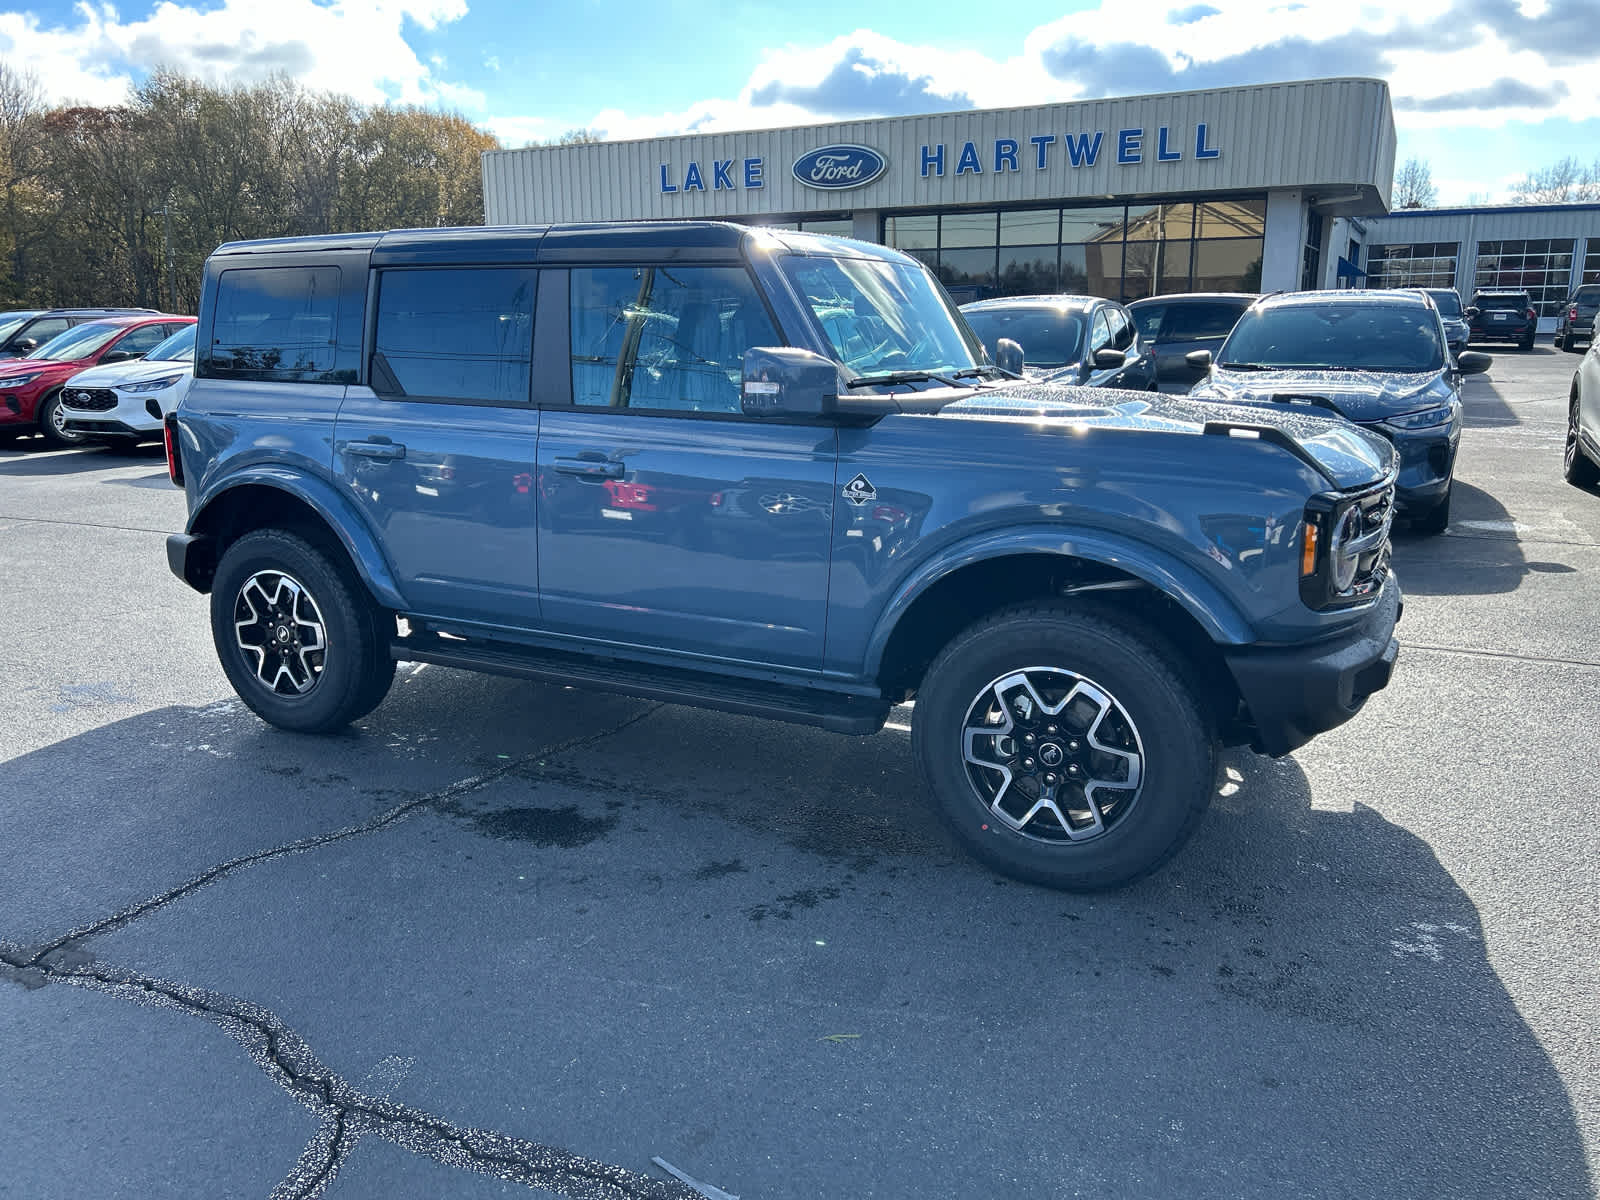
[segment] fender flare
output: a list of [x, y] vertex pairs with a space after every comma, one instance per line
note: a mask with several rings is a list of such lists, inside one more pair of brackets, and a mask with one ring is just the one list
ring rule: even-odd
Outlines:
[[866, 650], [865, 677], [874, 679], [880, 670], [884, 653], [899, 621], [927, 589], [955, 571], [986, 560], [1031, 553], [1051, 554], [1102, 564], [1134, 576], [1172, 599], [1199, 624], [1215, 644], [1227, 646], [1249, 645], [1257, 640], [1253, 627], [1233, 601], [1201, 573], [1172, 555], [1130, 538], [1107, 532], [1051, 527], [1032, 527], [972, 536], [942, 549], [937, 555], [920, 565], [902, 582], [876, 622]]
[[408, 606], [401, 593], [388, 560], [361, 513], [325, 480], [282, 465], [256, 464], [227, 476], [221, 485], [207, 491], [195, 505], [186, 526], [186, 533], [195, 534], [207, 514], [220, 499], [243, 486], [265, 486], [281, 491], [303, 503], [319, 517], [340, 542], [362, 582], [381, 606], [403, 612]]

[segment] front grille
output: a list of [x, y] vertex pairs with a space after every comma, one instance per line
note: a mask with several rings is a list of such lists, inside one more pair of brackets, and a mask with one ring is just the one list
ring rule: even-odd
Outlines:
[[1388, 573], [1391, 554], [1390, 536], [1395, 512], [1395, 486], [1388, 484], [1359, 498], [1356, 502], [1363, 516], [1358, 538], [1372, 538], [1372, 544], [1357, 558], [1357, 571], [1353, 592], [1356, 596], [1368, 596], [1381, 589]]
[[112, 390], [103, 388], [87, 389], [74, 389], [70, 388], [63, 391], [62, 396], [65, 407], [82, 411], [109, 411], [117, 405], [117, 396]]

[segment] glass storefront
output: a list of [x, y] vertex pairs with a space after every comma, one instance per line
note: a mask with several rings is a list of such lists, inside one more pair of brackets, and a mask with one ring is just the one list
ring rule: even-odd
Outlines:
[[1460, 243], [1410, 243], [1404, 244], [1371, 245], [1368, 249], [1368, 288], [1455, 288]]
[[1585, 284], [1600, 283], [1600, 239], [1591, 238], [1585, 240], [1585, 255], [1583, 263], [1580, 282]]
[[1477, 290], [1524, 290], [1528, 292], [1540, 317], [1555, 317], [1569, 294], [1575, 242], [1569, 239], [1529, 239], [1478, 242], [1474, 285]]
[[1126, 301], [1171, 291], [1259, 291], [1266, 206], [1264, 196], [1237, 199], [975, 211], [897, 213], [884, 218], [883, 241], [927, 262], [959, 302], [995, 296], [1066, 293], [1095, 295]]

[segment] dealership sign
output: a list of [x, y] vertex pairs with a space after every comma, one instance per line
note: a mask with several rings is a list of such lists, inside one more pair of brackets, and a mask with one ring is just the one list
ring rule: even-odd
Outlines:
[[[1161, 126], [1033, 135], [1024, 139], [1000, 138], [990, 142], [935, 143], [920, 147], [919, 178], [1090, 169], [1103, 161], [1118, 166], [1214, 160], [1222, 156], [1213, 132], [1204, 122], [1191, 126]], [[875, 149], [855, 144], [834, 144], [810, 150], [795, 159], [790, 171], [803, 186], [825, 190], [847, 190], [877, 181], [889, 168], [888, 158]], [[659, 165], [659, 189], [662, 194], [731, 190], [757, 190], [765, 187], [765, 161], [759, 156], [701, 161], [691, 159], [683, 169], [667, 162]]]
[[861, 145], [842, 144], [829, 146], [807, 152], [796, 159], [792, 167], [793, 177], [804, 186], [829, 190], [841, 190], [863, 186], [877, 179], [887, 168], [887, 160], [875, 150]]

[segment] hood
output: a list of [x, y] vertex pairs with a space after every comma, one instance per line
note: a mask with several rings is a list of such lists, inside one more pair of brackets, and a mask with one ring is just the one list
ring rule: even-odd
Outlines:
[[1152, 393], [1126, 393], [1108, 389], [1020, 383], [985, 389], [950, 402], [938, 410], [940, 417], [979, 419], [1009, 418], [1076, 431], [1097, 428], [1191, 436], [1226, 436], [1234, 429], [1258, 431], [1258, 436], [1280, 443], [1321, 472], [1337, 489], [1365, 488], [1395, 470], [1396, 453], [1387, 439], [1311, 410], [1204, 403]]
[[1237, 371], [1215, 370], [1189, 393], [1190, 398], [1239, 405], [1264, 405], [1294, 411], [1321, 409], [1353, 421], [1370, 423], [1446, 401], [1454, 392], [1441, 370], [1418, 373], [1347, 371]]
[[193, 372], [193, 361], [189, 359], [177, 360], [155, 360], [141, 359], [107, 364], [86, 369], [74, 377], [74, 386], [91, 387], [115, 387], [121, 385], [137, 383], [174, 374], [187, 375]]
[[21, 375], [44, 371], [56, 371], [64, 368], [75, 369], [81, 365], [73, 361], [51, 360], [47, 359], [33, 360], [22, 358], [15, 358], [0, 361], [0, 380]]

